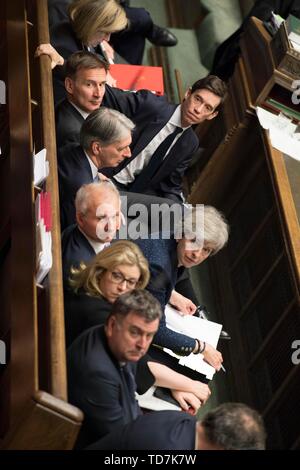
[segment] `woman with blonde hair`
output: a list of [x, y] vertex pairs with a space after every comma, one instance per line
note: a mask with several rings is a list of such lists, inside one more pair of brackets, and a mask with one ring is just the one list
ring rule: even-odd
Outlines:
[[116, 242], [96, 255], [89, 263], [85, 264], [82, 263], [78, 269], [71, 268], [70, 284], [70, 288], [65, 290], [65, 315], [66, 337], [67, 346], [81, 333], [92, 326], [96, 325], [103, 324], [111, 310], [112, 305], [119, 296], [136, 288], [144, 289], [148, 283], [150, 274], [149, 275], [148, 263], [141, 251], [133, 242], [124, 240]]
[[102, 59], [107, 59], [106, 55], [101, 46], [103, 41], [109, 41], [111, 33], [120, 31], [127, 27], [128, 21], [124, 10], [117, 0], [75, 0], [69, 5], [68, 12], [68, 18], [53, 25], [50, 30], [50, 38], [51, 44], [42, 44], [38, 46], [35, 54], [37, 57], [44, 54], [48, 55], [51, 60], [51, 66], [56, 68], [54, 72], [54, 80], [55, 102], [65, 97], [64, 82], [64, 72], [61, 67], [56, 67], [58, 65], [64, 65], [65, 60], [73, 53], [82, 50], [88, 50], [95, 53]]

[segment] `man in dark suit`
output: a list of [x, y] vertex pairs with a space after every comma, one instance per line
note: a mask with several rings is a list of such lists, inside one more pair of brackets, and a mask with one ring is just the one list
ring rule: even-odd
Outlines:
[[[149, 358], [143, 359], [158, 327], [161, 310], [159, 304], [149, 292], [142, 290], [134, 290], [119, 297], [113, 305], [112, 310], [105, 326], [97, 326], [86, 331], [75, 340], [69, 348], [67, 354], [69, 401], [73, 404], [81, 408], [85, 416], [79, 445], [83, 446], [93, 442], [114, 430], [117, 426], [126, 424], [140, 416], [141, 412], [135, 398], [135, 391], [138, 386], [139, 393], [143, 393], [155, 383], [164, 387], [169, 387], [171, 383], [179, 390], [184, 390], [184, 387], [194, 387], [194, 383], [188, 379], [159, 364], [152, 362]], [[209, 389], [200, 388], [198, 383], [194, 388], [201, 401], [206, 401], [209, 395]]]
[[[168, 302], [177, 307], [177, 294], [174, 290], [176, 282], [183, 269], [198, 265], [211, 255], [217, 253], [226, 243], [228, 239], [228, 226], [222, 214], [213, 207], [198, 205], [187, 210], [183, 217], [183, 221], [179, 220], [173, 236], [169, 234], [160, 234], [159, 238], [152, 238], [137, 240], [136, 242], [143, 252], [149, 263], [151, 275], [150, 281], [147, 288], [160, 303], [163, 311]], [[188, 355], [193, 352], [201, 352], [208, 363], [218, 370], [221, 368], [222, 355], [210, 345], [198, 340], [174, 331], [167, 328], [165, 316], [163, 312], [159, 329], [155, 336], [153, 344], [160, 347], [151, 347], [151, 354], [161, 362], [177, 368], [177, 363], [174, 359], [162, 351], [163, 347], [168, 348], [181, 355]]]
[[[266, 444], [266, 434], [263, 420], [257, 411], [241, 403], [232, 403], [228, 402], [221, 405], [207, 412], [199, 422], [193, 417], [181, 412], [162, 411], [138, 417], [136, 420], [124, 426], [121, 426], [97, 442], [88, 447], [87, 450], [213, 450], [265, 450]], [[157, 463], [153, 454], [151, 464]]]
[[161, 197], [166, 197], [178, 202], [182, 201], [182, 179], [192, 157], [199, 145], [198, 138], [191, 127], [207, 120], [214, 119], [218, 114], [218, 110], [226, 97], [226, 85], [217, 77], [209, 76], [197, 81], [186, 93], [184, 101], [179, 106], [168, 103], [164, 97], [158, 97], [145, 90], [120, 97], [118, 101], [123, 113], [133, 119], [136, 125], [131, 147], [132, 157], [126, 162], [122, 162], [113, 172], [115, 180], [120, 188], [135, 192], [141, 192]]
[[[70, 70], [67, 74], [66, 83], [69, 103], [64, 102], [57, 108], [56, 115], [58, 142], [59, 147], [78, 135], [80, 122], [90, 112], [89, 107], [102, 105], [118, 110], [134, 121], [136, 126], [131, 146], [132, 157], [126, 162], [122, 162], [116, 169], [107, 172], [107, 177], [114, 177], [115, 181], [119, 188], [127, 191], [152, 195], [171, 199], [178, 202], [182, 202], [182, 178], [193, 156], [199, 145], [199, 141], [191, 126], [214, 118], [218, 115], [218, 111], [226, 96], [226, 85], [215, 76], [209, 76], [197, 81], [186, 93], [182, 105], [175, 105], [168, 103], [165, 97], [159, 97], [146, 90], [142, 90], [136, 93], [126, 92], [106, 85], [104, 94], [103, 87], [104, 69], [91, 69], [97, 75], [91, 83], [91, 88], [87, 93], [85, 87], [86, 79], [80, 76], [86, 73], [84, 63], [86, 57], [92, 60], [92, 54], [80, 52], [68, 59], [71, 65]], [[64, 136], [59, 136], [62, 132], [67, 109], [69, 118], [70, 105], [78, 111], [73, 117], [72, 132], [64, 132]]]
[[63, 275], [65, 282], [69, 278], [71, 266], [78, 266], [80, 262], [89, 260], [111, 243], [121, 224], [121, 205], [119, 193], [115, 187], [109, 182], [103, 182], [93, 183], [82, 186], [77, 192], [75, 201], [77, 225], [71, 225], [62, 233], [62, 251]]
[[115, 110], [102, 107], [90, 114], [83, 124], [80, 136], [80, 145], [76, 144], [71, 144], [61, 148], [58, 152], [58, 168], [60, 199], [61, 217], [61, 227], [63, 229], [75, 222], [75, 212], [74, 201], [77, 190], [84, 184], [92, 182], [99, 179], [106, 179], [101, 172], [104, 168], [117, 166], [122, 160], [131, 156], [130, 145], [132, 140], [131, 135], [134, 125], [126, 116]]

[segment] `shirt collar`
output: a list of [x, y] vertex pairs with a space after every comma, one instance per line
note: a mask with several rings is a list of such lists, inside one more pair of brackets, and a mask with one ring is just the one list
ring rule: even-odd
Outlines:
[[191, 127], [192, 126], [183, 127], [181, 123], [181, 105], [178, 105], [175, 110], [169, 121], [171, 124], [177, 127], [181, 127], [183, 130], [183, 131]]
[[87, 158], [91, 168], [93, 179], [94, 180], [98, 175], [98, 168], [88, 155], [86, 151], [84, 149], [84, 152]]
[[96, 254], [100, 253], [105, 248], [110, 246], [110, 242], [106, 242], [104, 243], [99, 241], [99, 242], [96, 241], [87, 236], [81, 229], [78, 225], [79, 232], [80, 231], [88, 241], [94, 250]]
[[69, 99], [69, 102], [81, 115], [84, 119], [84, 120], [88, 117], [90, 113], [88, 113], [84, 111], [76, 105], [71, 101]]

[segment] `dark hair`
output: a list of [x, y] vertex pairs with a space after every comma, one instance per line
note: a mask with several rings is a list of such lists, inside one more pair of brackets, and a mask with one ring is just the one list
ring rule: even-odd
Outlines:
[[66, 62], [65, 69], [65, 76], [74, 79], [76, 74], [79, 69], [102, 69], [104, 68], [107, 72], [109, 69], [109, 65], [106, 61], [101, 59], [95, 54], [91, 52], [85, 51], [79, 51], [74, 53], [69, 56]]
[[125, 317], [129, 314], [133, 312], [138, 315], [142, 317], [146, 322], [151, 322], [157, 319], [160, 319], [162, 315], [162, 311], [159, 302], [155, 299], [151, 293], [145, 290], [141, 289], [134, 289], [133, 291], [123, 294], [114, 302], [110, 316], [111, 315], [115, 315]]
[[262, 418], [257, 411], [241, 403], [224, 403], [206, 414], [201, 422], [205, 435], [209, 442], [217, 445], [226, 450], [265, 450], [266, 435], [264, 425]]
[[195, 92], [196, 90], [205, 89], [213, 93], [221, 98], [221, 101], [219, 105], [216, 109], [217, 109], [222, 105], [226, 98], [227, 94], [227, 86], [225, 82], [223, 81], [218, 77], [214, 75], [209, 75], [197, 81], [192, 85], [191, 89], [191, 93]]

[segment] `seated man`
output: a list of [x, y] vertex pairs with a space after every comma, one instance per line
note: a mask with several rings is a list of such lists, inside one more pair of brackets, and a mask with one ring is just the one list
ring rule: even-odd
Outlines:
[[[118, 110], [134, 121], [136, 127], [131, 146], [131, 158], [121, 163], [113, 170], [106, 173], [108, 177], [114, 177], [116, 183], [120, 189], [136, 193], [141, 193], [182, 202], [182, 181], [184, 174], [190, 163], [193, 155], [199, 147], [199, 140], [192, 127], [205, 121], [213, 119], [217, 116], [220, 108], [226, 97], [227, 89], [225, 83], [216, 76], [211, 75], [197, 81], [187, 90], [183, 103], [178, 105], [171, 104], [163, 97], [157, 96], [145, 89], [135, 93], [127, 92], [107, 86], [103, 99], [103, 105]], [[56, 52], [43, 52], [43, 47], [39, 46], [38, 55], [45, 53], [59, 63], [55, 56]], [[101, 100], [96, 92], [95, 101], [100, 105]], [[96, 88], [97, 82], [91, 85]]]
[[62, 230], [75, 222], [75, 212], [74, 201], [77, 190], [84, 184], [98, 180], [107, 178], [100, 173], [103, 168], [117, 166], [123, 159], [131, 157], [130, 144], [132, 139], [131, 135], [134, 125], [127, 117], [117, 111], [103, 107], [90, 114], [83, 124], [80, 135], [80, 145], [72, 144], [65, 146], [58, 151], [58, 169], [60, 198], [61, 220], [61, 224]]
[[[87, 448], [89, 450], [217, 450], [265, 450], [266, 442], [266, 434], [262, 417], [253, 409], [241, 403], [232, 403], [228, 402], [221, 405], [206, 413], [200, 421], [196, 422], [195, 418], [184, 413], [165, 411], [147, 414], [124, 426], [119, 427], [111, 433]], [[154, 454], [149, 464], [156, 463]]]
[[82, 333], [70, 346], [67, 353], [68, 379], [69, 401], [83, 411], [85, 416], [79, 445], [83, 446], [92, 443], [115, 429], [136, 419], [142, 413], [135, 398], [135, 391], [137, 385], [139, 393], [144, 393], [153, 383], [165, 387], [170, 387], [183, 392], [191, 392], [196, 395], [201, 402], [205, 402], [210, 393], [208, 387], [182, 376], [160, 364], [153, 362], [148, 358], [143, 359], [158, 327], [161, 311], [159, 304], [148, 291], [136, 289], [119, 297], [114, 304], [105, 326], [96, 326]]
[[93, 183], [82, 186], [77, 192], [75, 202], [77, 224], [69, 226], [62, 234], [62, 253], [63, 275], [65, 284], [69, 278], [71, 266], [78, 267], [81, 262], [89, 261], [93, 257], [111, 243], [121, 225], [121, 203], [118, 191], [110, 182], [105, 181], [103, 182]]
[[[159, 239], [141, 239], [136, 241], [149, 262], [151, 278], [147, 288], [159, 301], [163, 310], [168, 302], [176, 306], [176, 293], [174, 289], [177, 280], [183, 270], [198, 265], [211, 255], [215, 254], [224, 247], [228, 239], [228, 226], [222, 214], [213, 207], [198, 205], [188, 211], [180, 222], [174, 236], [167, 234], [160, 234]], [[163, 314], [158, 332], [155, 336], [151, 352], [151, 356], [175, 368], [177, 363], [172, 358], [162, 351], [163, 347], [168, 348], [181, 355], [188, 355], [192, 353], [202, 353], [205, 360], [217, 370], [221, 369], [222, 355], [210, 345], [185, 335], [173, 331], [167, 328], [164, 314]]]

